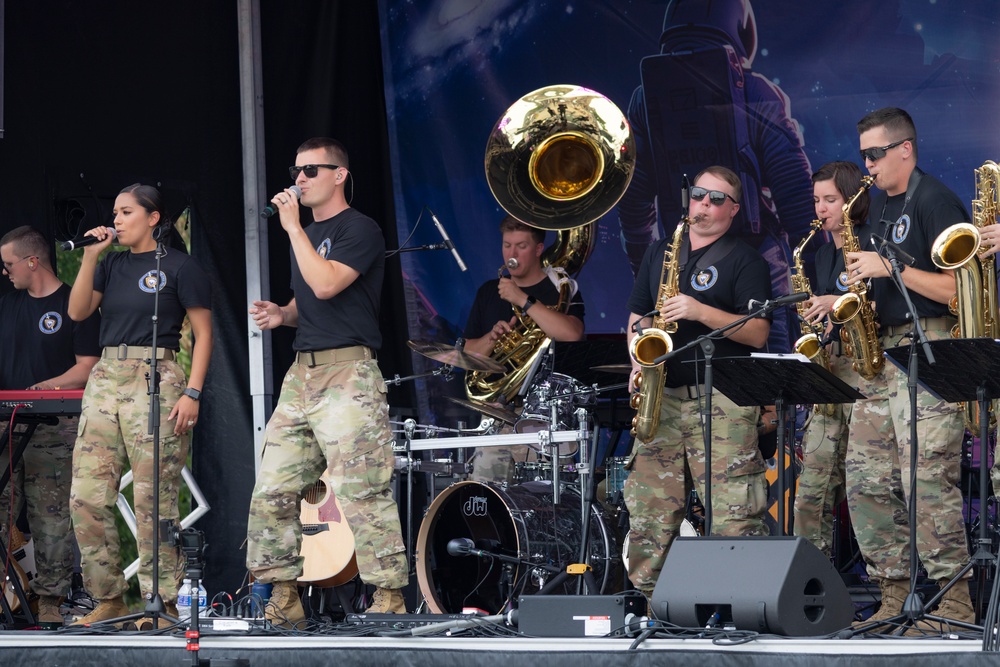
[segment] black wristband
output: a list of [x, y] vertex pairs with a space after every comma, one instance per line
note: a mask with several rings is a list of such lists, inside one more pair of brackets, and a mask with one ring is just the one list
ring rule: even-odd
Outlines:
[[182, 394], [190, 398], [195, 401], [199, 401], [201, 396], [201, 391], [188, 387], [183, 390]]
[[534, 305], [537, 301], [534, 297], [529, 295], [526, 300], [524, 306], [521, 308], [522, 312], [527, 312], [530, 307]]

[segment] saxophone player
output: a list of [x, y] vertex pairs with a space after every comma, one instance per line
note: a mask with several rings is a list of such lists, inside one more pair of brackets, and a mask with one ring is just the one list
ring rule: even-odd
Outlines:
[[[771, 284], [768, 263], [751, 247], [728, 233], [739, 209], [743, 190], [738, 176], [725, 166], [711, 166], [698, 174], [690, 191], [690, 224], [677, 253], [676, 284], [660, 286], [661, 268], [674, 255], [670, 238], [654, 243], [645, 253], [627, 304], [630, 313], [628, 327], [629, 343], [637, 335], [633, 325], [651, 326], [652, 319], [644, 316], [657, 307], [663, 320], [678, 324], [673, 337], [675, 348], [736, 320], [748, 312], [749, 299], [771, 298]], [[657, 429], [648, 443], [636, 441], [624, 495], [631, 519], [628, 575], [636, 588], [650, 597], [669, 549], [685, 517], [686, 501], [693, 486], [704, 500], [706, 465], [700, 411], [704, 390], [701, 365], [682, 361], [703, 358], [697, 347], [667, 362]], [[729, 536], [768, 535], [764, 519], [766, 500], [765, 464], [757, 446], [758, 407], [739, 407], [719, 392], [713, 392], [712, 488], [713, 534]], [[771, 321], [756, 317], [716, 342], [716, 356], [746, 356], [766, 343]], [[633, 356], [632, 385], [642, 370]], [[669, 298], [659, 304], [665, 288]]]
[[[828, 318], [836, 300], [848, 292], [843, 251], [842, 210], [846, 202], [861, 187], [862, 171], [855, 163], [838, 161], [825, 164], [812, 175], [814, 207], [817, 219], [824, 220], [820, 230], [833, 234], [833, 241], [820, 246], [814, 255], [816, 280], [813, 286], [813, 297], [805, 304], [804, 317], [810, 324], [825, 327], [830, 371], [851, 387], [859, 387], [861, 377], [852, 367], [853, 357], [843, 352], [838, 329]], [[831, 406], [830, 414], [818, 409], [814, 411], [802, 437], [803, 470], [799, 478], [794, 508], [795, 533], [809, 540], [829, 557], [832, 553], [832, 541], [835, 508], [846, 498], [845, 461], [851, 404]], [[862, 227], [867, 219], [870, 202], [869, 192], [865, 189], [852, 206], [851, 218], [858, 236], [863, 239], [870, 237], [869, 227]]]
[[[883, 606], [871, 620], [884, 620], [900, 614], [909, 589], [910, 570], [920, 564], [909, 562], [909, 540], [913, 531], [920, 559], [929, 577], [943, 586], [958, 574], [969, 559], [959, 487], [961, 448], [964, 432], [962, 406], [943, 402], [919, 388], [917, 415], [911, 415], [906, 375], [887, 362], [870, 384], [859, 388], [869, 398], [856, 402], [851, 414], [846, 470], [850, 516], [870, 578], [880, 583]], [[953, 271], [937, 269], [931, 261], [931, 244], [938, 234], [953, 224], [970, 219], [962, 200], [937, 179], [917, 168], [917, 133], [911, 116], [900, 108], [884, 108], [868, 114], [858, 122], [860, 153], [879, 193], [873, 194], [870, 217], [874, 233], [896, 244], [916, 260], [900, 274], [909, 292], [926, 335], [931, 339], [947, 339], [956, 320], [950, 316], [947, 303], [957, 290]], [[848, 252], [846, 268], [851, 282], [869, 281], [881, 327], [882, 349], [910, 342], [905, 337], [911, 330], [903, 297], [890, 278], [890, 264], [874, 251]], [[966, 579], [947, 589], [935, 615], [971, 623], [976, 622]], [[917, 421], [919, 448], [916, 467], [916, 498], [910, 498], [910, 419]], [[907, 502], [917, 502], [917, 526], [909, 525]], [[924, 620], [917, 629], [940, 630]]]
[[[545, 247], [545, 231], [530, 226], [508, 215], [501, 221], [502, 249], [505, 270], [510, 274], [485, 282], [478, 290], [464, 331], [466, 338], [465, 349], [487, 357], [491, 356], [497, 343], [516, 326], [515, 307], [531, 317], [542, 331], [554, 341], [577, 341], [583, 339], [585, 310], [582, 296], [578, 290], [573, 290], [566, 313], [545, 307], [556, 305], [560, 299], [560, 290], [554, 281], [568, 278], [546, 270], [540, 261]], [[502, 483], [508, 481], [510, 464], [515, 460], [522, 461], [533, 459], [536, 453], [526, 445], [513, 445], [509, 447], [487, 447], [479, 448], [471, 462], [473, 467], [470, 478], [476, 481]]]

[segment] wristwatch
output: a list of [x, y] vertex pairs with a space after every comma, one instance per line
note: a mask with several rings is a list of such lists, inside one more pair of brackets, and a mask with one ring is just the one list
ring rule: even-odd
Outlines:
[[190, 398], [195, 401], [199, 401], [202, 393], [200, 390], [194, 389], [189, 387], [184, 389], [182, 393]]
[[535, 297], [529, 295], [523, 307], [521, 308], [522, 312], [527, 312], [527, 310], [537, 302]]

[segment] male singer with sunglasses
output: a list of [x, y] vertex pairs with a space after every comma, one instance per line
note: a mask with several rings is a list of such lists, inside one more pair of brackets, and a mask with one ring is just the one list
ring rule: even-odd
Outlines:
[[[910, 568], [909, 541], [911, 530], [915, 530], [919, 556], [930, 578], [945, 586], [969, 560], [959, 487], [961, 451], [964, 428], [960, 405], [944, 403], [918, 388], [918, 415], [911, 415], [907, 375], [888, 362], [874, 380], [858, 388], [868, 398], [855, 403], [850, 423], [846, 470], [849, 508], [854, 530], [871, 578], [880, 584], [883, 606], [871, 620], [883, 620], [900, 614], [909, 589]], [[858, 122], [861, 154], [879, 192], [873, 195], [870, 210], [873, 233], [897, 246], [915, 259], [913, 266], [901, 266], [901, 274], [928, 339], [947, 339], [956, 320], [950, 316], [947, 303], [957, 290], [953, 272], [938, 270], [930, 260], [932, 242], [947, 226], [970, 219], [961, 200], [941, 182], [917, 168], [917, 136], [912, 117], [900, 108], [885, 108], [870, 113]], [[875, 251], [848, 253], [846, 268], [849, 283], [869, 281], [880, 324], [882, 349], [910, 343], [908, 336], [912, 329], [903, 295], [890, 278], [890, 263]], [[959, 581], [946, 592], [935, 614], [959, 621], [975, 622], [967, 581]], [[918, 444], [915, 499], [910, 498], [910, 419], [916, 419]], [[906, 502], [917, 502], [917, 526], [909, 526]], [[862, 239], [862, 247], [871, 247], [871, 239]]]
[[[706, 461], [701, 416], [705, 390], [703, 372], [703, 355], [697, 346], [667, 361], [657, 433], [649, 443], [636, 442], [623, 494], [630, 513], [629, 577], [634, 586], [650, 598], [669, 549], [685, 515], [692, 480], [701, 498], [705, 498]], [[743, 193], [739, 177], [727, 167], [711, 166], [698, 174], [690, 191], [690, 224], [679, 257], [679, 293], [660, 306], [660, 317], [677, 324], [677, 332], [671, 335], [676, 349], [747, 314], [750, 300], [771, 298], [769, 266], [756, 250], [729, 232]], [[735, 536], [768, 535], [764, 519], [767, 494], [765, 464], [757, 445], [758, 407], [740, 407], [719, 392], [713, 391], [711, 487], [712, 535]], [[672, 239], [668, 238], [651, 245], [644, 255], [628, 304], [629, 312], [628, 341], [636, 336], [635, 324], [649, 328], [659, 289], [662, 270]], [[766, 344], [771, 322], [763, 316], [751, 319], [715, 341], [715, 357], [746, 356]], [[633, 358], [632, 387], [640, 368]]]
[[[254, 301], [250, 312], [259, 329], [294, 326], [296, 358], [285, 376], [277, 406], [267, 425], [262, 461], [249, 507], [247, 566], [257, 582], [274, 583], [266, 614], [273, 623], [292, 626], [306, 617], [297, 591], [297, 578], [302, 574], [300, 505], [301, 493], [325, 472], [354, 536], [357, 561], [363, 582], [377, 587], [368, 613], [406, 612], [402, 590], [409, 577], [397, 506], [389, 490], [394, 461], [385, 384], [374, 356], [382, 341], [378, 325], [379, 301], [383, 279], [385, 246], [381, 229], [372, 219], [351, 208], [345, 196], [345, 183], [350, 174], [347, 151], [339, 141], [322, 137], [308, 140], [299, 147], [291, 174], [301, 192], [300, 201], [291, 189], [282, 190], [272, 200], [291, 245], [293, 299], [283, 307], [268, 301]], [[299, 205], [311, 208], [315, 222], [303, 230], [299, 213]]]

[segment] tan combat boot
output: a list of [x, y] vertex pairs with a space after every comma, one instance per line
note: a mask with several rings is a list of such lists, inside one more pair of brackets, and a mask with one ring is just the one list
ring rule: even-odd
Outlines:
[[39, 597], [37, 617], [37, 622], [43, 627], [47, 629], [53, 629], [64, 626], [64, 619], [60, 611], [60, 606], [65, 598], [61, 596], [43, 596]]
[[89, 625], [119, 617], [128, 615], [130, 611], [121, 596], [109, 599], [100, 600], [95, 608], [88, 614], [72, 623], [72, 625]]
[[[976, 624], [976, 614], [971, 599], [968, 580], [961, 580], [954, 583], [952, 587], [945, 592], [934, 614], [951, 620], [972, 624]], [[939, 580], [939, 586], [943, 588], [952, 580]]]
[[406, 613], [405, 602], [401, 589], [386, 589], [378, 587], [374, 593], [372, 603], [368, 608], [365, 613]]
[[859, 621], [852, 623], [855, 628], [885, 621], [901, 615], [905, 600], [909, 593], [909, 581], [905, 579], [885, 579], [872, 577], [878, 581], [881, 591], [881, 605], [878, 611], [865, 621]]
[[[164, 617], [159, 617], [155, 625], [155, 629], [160, 629], [169, 628], [178, 625], [182, 627], [187, 625], [181, 622], [176, 622]], [[168, 602], [164, 604], [164, 614], [174, 619], [179, 619], [178, 611], [175, 603]], [[138, 629], [142, 631], [149, 631], [154, 629], [154, 624], [152, 619], [145, 619], [138, 624]]]
[[274, 625], [291, 628], [305, 619], [305, 613], [301, 601], [296, 581], [273, 582], [271, 597], [265, 605], [265, 618]]
[[[959, 580], [945, 592], [936, 609], [930, 615], [954, 621], [975, 624], [976, 616], [972, 603], [967, 580]], [[935, 635], [963, 629], [952, 625], [946, 621], [939, 621], [931, 619], [923, 619], [914, 623], [912, 627], [907, 630], [905, 634], [909, 636], [918, 636]], [[950, 580], [939, 580], [938, 584], [942, 589], [948, 584]]]

